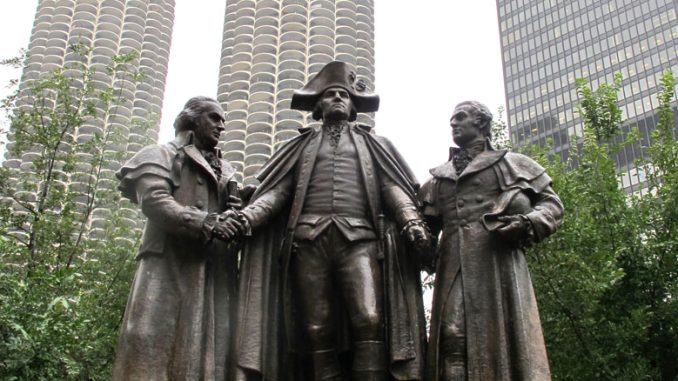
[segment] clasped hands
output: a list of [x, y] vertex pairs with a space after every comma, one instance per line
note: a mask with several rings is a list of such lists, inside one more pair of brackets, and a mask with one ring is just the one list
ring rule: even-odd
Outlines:
[[241, 214], [236, 211], [230, 209], [218, 215], [212, 231], [212, 236], [223, 241], [230, 241], [238, 238], [244, 235], [249, 235], [250, 231], [249, 221]]
[[428, 228], [423, 220], [410, 220], [403, 229], [403, 233], [408, 242], [413, 245], [416, 249], [420, 250], [428, 250], [431, 243], [430, 233]]

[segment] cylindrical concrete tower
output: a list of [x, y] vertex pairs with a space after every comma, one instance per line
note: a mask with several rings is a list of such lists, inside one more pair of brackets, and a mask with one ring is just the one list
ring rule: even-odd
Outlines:
[[[27, 53], [27, 59], [20, 85], [18, 103], [19, 107], [31, 107], [30, 90], [31, 82], [56, 69], [67, 68], [65, 74], [75, 78], [80, 77], [71, 64], [83, 62], [83, 55], [74, 53], [69, 47], [76, 44], [91, 47], [92, 52], [84, 64], [91, 69], [95, 69], [94, 84], [102, 89], [112, 86], [121, 90], [122, 103], [109, 110], [98, 110], [102, 118], [91, 118], [73, 133], [72, 144], [83, 144], [105, 129], [111, 129], [126, 142], [106, 149], [136, 153], [150, 137], [153, 141], [157, 140], [169, 55], [174, 17], [174, 0], [40, 0]], [[115, 55], [137, 52], [138, 58], [131, 64], [135, 69], [143, 72], [144, 76], [139, 82], [133, 83], [105, 70]], [[62, 176], [64, 184], [72, 190], [80, 191], [88, 177], [91, 166], [87, 154], [82, 154], [82, 162], [76, 163], [76, 173]], [[29, 150], [17, 156], [8, 153], [3, 165], [6, 167], [30, 172], [36, 153]], [[102, 168], [102, 179], [114, 191], [117, 184], [114, 175], [121, 163], [114, 162]], [[94, 210], [93, 221], [106, 218], [107, 210]], [[130, 213], [130, 224], [139, 224], [136, 213]], [[9, 133], [8, 152], [13, 145], [13, 134]], [[147, 124], [151, 121], [150, 131], [139, 126]]]
[[[363, 78], [370, 89], [374, 89], [374, 8], [372, 0], [229, 0], [226, 7], [218, 97], [227, 112], [226, 132], [222, 136], [222, 148], [226, 158], [237, 167], [246, 184], [252, 181], [257, 171], [278, 147], [280, 143], [296, 135], [298, 128], [315, 123], [307, 113], [289, 109], [293, 91], [300, 88], [327, 63], [335, 60], [344, 61], [354, 66], [359, 78]], [[373, 125], [373, 116], [360, 114], [358, 123]]]

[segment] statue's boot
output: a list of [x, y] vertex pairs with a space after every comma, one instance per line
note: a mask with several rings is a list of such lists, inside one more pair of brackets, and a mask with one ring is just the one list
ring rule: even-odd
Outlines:
[[442, 370], [442, 375], [441, 380], [448, 381], [464, 381], [467, 379], [466, 372], [466, 337], [461, 335], [456, 335], [452, 336], [448, 336], [444, 338], [441, 347], [440, 354]]
[[386, 369], [386, 355], [385, 346], [383, 341], [363, 341], [354, 343], [354, 350], [351, 381], [386, 381], [387, 372]]
[[343, 381], [341, 369], [337, 353], [335, 349], [328, 349], [326, 350], [315, 351], [311, 353], [311, 357], [313, 364], [314, 381]]
[[352, 377], [351, 381], [386, 381], [386, 371], [374, 371], [376, 372], [368, 371], [359, 372], [354, 370], [352, 373]]

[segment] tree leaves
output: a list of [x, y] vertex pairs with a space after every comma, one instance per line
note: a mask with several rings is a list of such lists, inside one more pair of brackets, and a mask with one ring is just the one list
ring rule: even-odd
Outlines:
[[653, 146], [646, 147], [648, 160], [637, 164], [640, 170], [647, 174], [647, 187], [642, 193], [627, 195], [619, 185], [619, 176], [612, 157], [620, 148], [640, 141], [637, 129], [631, 132], [621, 144], [612, 143], [621, 131], [622, 115], [616, 101], [622, 78], [616, 74], [614, 84], [603, 84], [596, 90], [591, 90], [585, 80], [577, 80], [577, 89], [581, 98], [579, 110], [584, 126], [584, 137], [570, 149], [569, 161], [562, 163], [549, 156], [548, 151], [532, 146], [527, 151], [544, 165], [553, 179], [555, 189], [564, 202], [566, 213], [563, 224], [556, 234], [530, 252], [533, 281], [536, 290], [554, 380], [608, 379], [613, 380], [674, 380], [678, 374], [675, 361], [678, 356], [678, 306], [676, 300], [678, 289], [678, 151], [671, 102], [675, 102], [673, 74], [663, 75], [657, 126], [652, 136]]
[[[129, 101], [122, 90], [134, 86], [139, 75], [134, 65], [138, 53], [133, 52], [115, 58], [105, 72], [113, 75], [110, 86], [95, 81], [97, 71], [86, 65], [91, 48], [77, 44], [72, 46], [66, 66], [27, 83], [20, 94], [4, 102], [11, 121], [10, 157], [23, 158], [23, 168], [2, 167], [0, 174], [0, 380], [106, 380], [110, 378], [110, 368], [121, 319], [134, 267], [134, 257], [141, 232], [129, 220], [130, 216], [141, 219], [132, 205], [121, 198], [115, 187], [114, 170], [128, 158], [129, 136], [120, 128], [116, 113], [119, 105]], [[154, 121], [133, 120], [137, 131], [147, 129]], [[151, 143], [147, 140], [133, 143], [139, 146]]]

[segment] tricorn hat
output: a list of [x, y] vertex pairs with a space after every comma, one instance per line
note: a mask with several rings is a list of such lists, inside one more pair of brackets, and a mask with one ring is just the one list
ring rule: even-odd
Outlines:
[[379, 104], [379, 99], [378, 95], [366, 92], [366, 86], [363, 80], [357, 80], [356, 73], [347, 63], [338, 61], [333, 61], [324, 66], [303, 88], [295, 91], [292, 98], [291, 107], [293, 109], [308, 111], [314, 111], [318, 98], [328, 89], [334, 87], [339, 87], [347, 90], [357, 112], [373, 112], [378, 110]]

